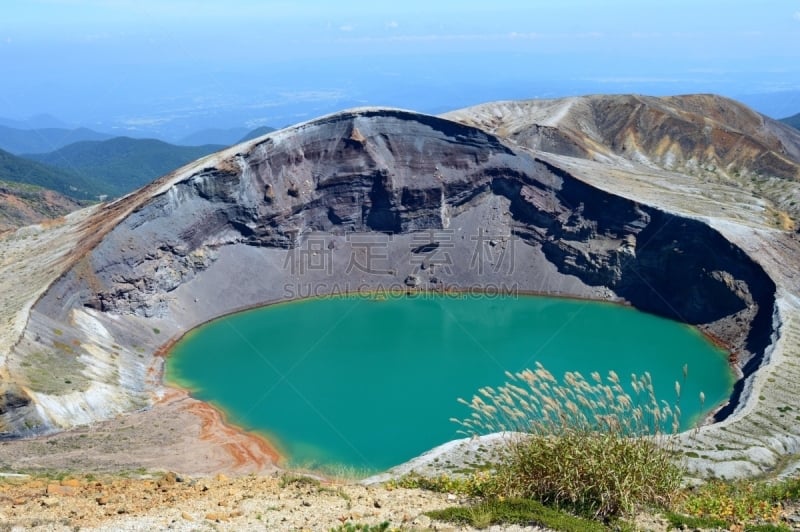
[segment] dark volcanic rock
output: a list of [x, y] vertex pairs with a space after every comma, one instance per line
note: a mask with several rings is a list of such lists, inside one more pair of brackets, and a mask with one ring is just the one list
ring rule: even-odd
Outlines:
[[25, 419], [35, 415], [31, 404], [31, 400], [23, 390], [13, 383], [0, 383], [0, 419], [4, 420], [0, 428], [0, 440], [15, 437], [23, 436], [31, 433], [32, 426], [25, 426]]

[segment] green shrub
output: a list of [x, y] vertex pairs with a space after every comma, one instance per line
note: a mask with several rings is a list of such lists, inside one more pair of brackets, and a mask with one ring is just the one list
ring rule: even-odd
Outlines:
[[547, 507], [536, 501], [521, 499], [512, 499], [498, 500], [494, 499], [482, 502], [473, 506], [463, 507], [454, 507], [426, 512], [429, 517], [437, 520], [472, 526], [479, 529], [494, 525], [509, 525], [514, 524], [522, 526], [538, 525], [554, 530], [582, 532], [599, 532], [607, 529], [602, 524], [575, 516]]
[[511, 381], [496, 389], [482, 388], [471, 402], [461, 401], [472, 409], [471, 417], [459, 422], [467, 433], [510, 432], [507, 445], [497, 468], [494, 498], [530, 498], [599, 518], [606, 518], [632, 512], [637, 505], [667, 505], [679, 488], [683, 470], [674, 463], [673, 452], [665, 446], [667, 427], [674, 431], [679, 427], [679, 409], [657, 401], [649, 374], [642, 377], [632, 376], [633, 398], [623, 389], [616, 374], [611, 371], [605, 381], [595, 372], [590, 383], [578, 373], [567, 373], [560, 382], [538, 363], [536, 369], [508, 375]]
[[710, 517], [705, 517], [689, 516], [673, 512], [665, 512], [664, 516], [666, 517], [671, 527], [678, 529], [721, 529], [725, 527], [727, 523], [723, 520]]
[[797, 500], [800, 495], [800, 479], [790, 479], [773, 483], [746, 481], [712, 481], [687, 492], [676, 505], [676, 509], [685, 515], [724, 521], [727, 525], [760, 523], [776, 525], [780, 523], [782, 512], [782, 502], [789, 500]]
[[484, 497], [497, 491], [494, 486], [496, 479], [491, 473], [484, 471], [480, 471], [462, 476], [451, 476], [444, 474], [434, 477], [428, 477], [414, 473], [410, 473], [399, 478], [387, 482], [385, 486], [390, 489], [397, 488], [420, 489], [443, 493], [456, 493], [473, 497]]
[[289, 486], [310, 487], [320, 488], [322, 482], [318, 479], [307, 475], [289, 473], [285, 473], [281, 477], [279, 484], [280, 488], [285, 488]]
[[782, 524], [757, 524], [753, 525], [749, 525], [744, 528], [745, 532], [791, 532], [792, 529], [786, 525]]
[[639, 504], [666, 505], [679, 486], [682, 473], [651, 440], [622, 438], [618, 435], [598, 432], [575, 431], [563, 433], [555, 437], [533, 437], [519, 440], [510, 446], [510, 454], [497, 472], [499, 493], [508, 496], [533, 498], [559, 506], [566, 505], [581, 513], [590, 513], [598, 517], [608, 517], [631, 512]]

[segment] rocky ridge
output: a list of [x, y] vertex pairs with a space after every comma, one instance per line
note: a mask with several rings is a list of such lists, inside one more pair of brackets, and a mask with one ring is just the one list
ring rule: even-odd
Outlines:
[[795, 200], [796, 182], [800, 175], [800, 132], [783, 123], [764, 116], [735, 101], [715, 95], [699, 94], [661, 98], [638, 95], [602, 95], [546, 100], [495, 102], [447, 113], [445, 117], [486, 130], [522, 146], [540, 151], [606, 163], [618, 168], [663, 170], [692, 177], [693, 181], [711, 187], [741, 187], [768, 202], [773, 225], [790, 230], [800, 214], [800, 207]]

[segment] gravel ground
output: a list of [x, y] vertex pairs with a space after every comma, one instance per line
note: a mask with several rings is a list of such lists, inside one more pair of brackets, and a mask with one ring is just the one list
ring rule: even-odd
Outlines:
[[[456, 495], [418, 490], [320, 482], [302, 477], [281, 475], [228, 477], [224, 476], [189, 478], [170, 473], [148, 478], [127, 478], [119, 476], [86, 477], [57, 480], [41, 478], [6, 478], [0, 481], [0, 530], [68, 530], [141, 531], [162, 530], [287, 530], [329, 530], [347, 523], [377, 524], [385, 522], [400, 530], [473, 530], [431, 520], [423, 512], [467, 502]], [[502, 530], [545, 530], [537, 527], [507, 527]]]

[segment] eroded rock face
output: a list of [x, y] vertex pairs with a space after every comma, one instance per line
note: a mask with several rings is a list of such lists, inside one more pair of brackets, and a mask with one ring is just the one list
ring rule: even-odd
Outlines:
[[521, 145], [543, 151], [577, 157], [603, 160], [616, 156], [635, 162], [656, 165], [662, 168], [698, 173], [716, 173], [727, 176], [758, 175], [795, 179], [800, 176], [800, 134], [794, 129], [760, 114], [735, 101], [715, 95], [700, 94], [663, 98], [634, 95], [600, 95], [550, 100], [535, 100], [491, 103], [449, 113], [444, 116], [496, 133]]
[[695, 183], [703, 183], [709, 194], [720, 183], [740, 187], [771, 203], [775, 226], [785, 230], [797, 229], [800, 218], [800, 207], [795, 200], [797, 193], [796, 183], [800, 176], [800, 132], [784, 124], [759, 114], [738, 102], [716, 95], [699, 94], [671, 97], [652, 97], [636, 95], [598, 95], [545, 100], [494, 102], [448, 113], [445, 117], [489, 131], [519, 146], [550, 153], [600, 162], [617, 168], [632, 167], [656, 168], [691, 176]]
[[[761, 268], [707, 225], [630, 201], [589, 186], [564, 171], [475, 128], [433, 117], [392, 110], [366, 110], [336, 114], [229, 150], [162, 184], [159, 192], [145, 199], [37, 302], [23, 338], [8, 364], [38, 407], [15, 417], [13, 401], [0, 413], [5, 437], [50, 430], [144, 406], [160, 386], [160, 359], [153, 356], [163, 342], [201, 322], [239, 308], [314, 294], [286, 290], [304, 280], [329, 293], [346, 287], [374, 288], [385, 284], [424, 289], [479, 286], [487, 282], [506, 283], [518, 290], [624, 300], [642, 309], [701, 326], [739, 350], [742, 363], [759, 358], [769, 344], [775, 287]], [[55, 353], [82, 363], [69, 367], [84, 380], [64, 375], [65, 384], [43, 392], [26, 376], [23, 363], [38, 353]], [[372, 238], [387, 266], [376, 272], [351, 268], [355, 256], [353, 235]], [[331, 258], [324, 271], [309, 272], [286, 267], [296, 250]], [[505, 251], [478, 270], [474, 255], [486, 234], [488, 249]], [[447, 253], [448, 264], [434, 263], [435, 250]], [[54, 413], [59, 398], [70, 405]], [[507, 269], [496, 267], [511, 255]]]

